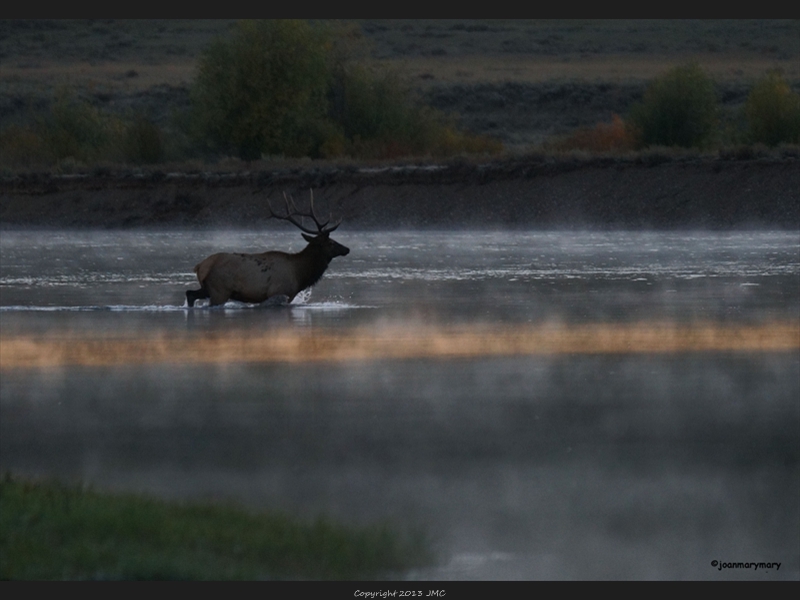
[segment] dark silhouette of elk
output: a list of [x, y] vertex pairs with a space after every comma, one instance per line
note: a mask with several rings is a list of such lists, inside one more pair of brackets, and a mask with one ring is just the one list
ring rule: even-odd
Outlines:
[[[330, 234], [340, 225], [341, 219], [330, 226], [330, 217], [323, 223], [316, 214], [311, 190], [310, 211], [305, 213], [298, 210], [293, 200], [284, 195], [286, 214], [276, 213], [269, 202], [270, 217], [288, 221], [300, 229], [308, 245], [301, 251], [295, 254], [278, 251], [270, 251], [255, 254], [235, 253], [219, 253], [209, 256], [194, 268], [201, 286], [199, 290], [186, 290], [187, 306], [192, 307], [196, 300], [209, 298], [210, 306], [220, 305], [230, 300], [252, 303], [260, 303], [276, 296], [286, 296], [289, 302], [301, 291], [314, 285], [322, 276], [333, 258], [348, 255], [349, 249], [330, 238]], [[304, 219], [311, 219], [317, 229], [312, 229], [304, 225]]]

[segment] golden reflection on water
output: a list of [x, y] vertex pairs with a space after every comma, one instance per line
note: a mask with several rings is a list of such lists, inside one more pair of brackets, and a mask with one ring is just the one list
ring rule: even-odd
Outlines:
[[587, 324], [548, 324], [505, 327], [475, 325], [456, 327], [413, 325], [330, 330], [299, 329], [288, 327], [262, 332], [237, 331], [208, 333], [177, 333], [173, 330], [123, 336], [91, 335], [84, 332], [64, 332], [54, 335], [0, 335], [0, 369], [37, 368], [76, 365], [94, 366], [167, 363], [185, 364], [256, 362], [263, 363], [430, 358], [436, 359], [531, 355], [706, 352], [744, 351], [790, 351], [800, 349], [800, 322], [777, 322], [754, 325], [703, 323], [684, 324], [641, 322], [630, 324], [591, 323]]

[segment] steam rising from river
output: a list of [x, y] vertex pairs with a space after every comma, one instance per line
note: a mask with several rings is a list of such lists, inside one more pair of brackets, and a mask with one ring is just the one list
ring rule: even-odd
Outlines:
[[465, 358], [550, 354], [614, 354], [741, 351], [783, 351], [800, 350], [800, 323], [781, 322], [754, 326], [722, 326], [706, 323], [683, 325], [648, 323], [628, 325], [587, 324], [578, 326], [519, 326], [512, 329], [489, 327], [465, 327], [453, 328], [407, 327], [357, 328], [343, 332], [318, 333], [287, 328], [275, 329], [263, 334], [176, 335], [172, 332], [154, 332], [147, 336], [122, 339], [115, 337], [83, 337], [70, 332], [62, 332], [44, 339], [20, 336], [0, 338], [4, 351], [0, 358], [0, 369], [73, 365], [182, 364], [202, 363], [277, 362], [345, 361]]
[[[442, 562], [428, 570], [405, 574], [412, 579], [703, 579], [736, 578], [797, 579], [800, 575], [800, 412], [800, 244], [796, 232], [604, 232], [354, 233], [339, 229], [335, 236], [353, 250], [335, 261], [311, 294], [288, 305], [278, 300], [266, 306], [185, 307], [183, 292], [196, 284], [191, 267], [213, 251], [300, 250], [299, 235], [279, 232], [174, 232], [148, 233], [3, 232], [0, 242], [0, 470], [81, 480], [97, 487], [140, 491], [176, 498], [232, 499], [256, 508], [279, 508], [311, 518], [324, 513], [349, 522], [385, 520], [427, 531]], [[781, 561], [781, 571], [716, 570], [713, 561]]]

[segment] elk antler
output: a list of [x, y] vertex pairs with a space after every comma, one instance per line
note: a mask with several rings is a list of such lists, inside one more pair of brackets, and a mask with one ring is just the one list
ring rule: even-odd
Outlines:
[[[336, 229], [341, 223], [341, 217], [334, 225], [330, 226], [329, 225], [331, 219], [330, 214], [326, 221], [322, 223], [317, 215], [314, 207], [313, 194], [313, 189], [310, 189], [310, 212], [302, 212], [297, 208], [291, 195], [288, 196], [284, 191], [283, 195], [286, 207], [286, 214], [282, 215], [275, 212], [268, 199], [267, 202], [270, 213], [270, 217], [289, 221], [304, 232], [308, 234], [317, 236], [330, 233]], [[306, 218], [312, 219], [317, 228], [316, 231], [304, 226], [303, 221]], [[294, 218], [299, 216], [300, 220]]]

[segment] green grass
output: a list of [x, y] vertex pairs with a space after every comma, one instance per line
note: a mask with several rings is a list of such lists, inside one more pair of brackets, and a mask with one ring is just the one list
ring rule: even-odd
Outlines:
[[55, 482], [33, 482], [6, 475], [0, 484], [0, 579], [22, 580], [110, 579], [115, 580], [345, 579], [382, 578], [431, 561], [431, 553], [420, 535], [402, 535], [388, 526], [346, 527], [323, 518], [308, 524], [279, 513], [251, 513], [231, 505], [174, 503], [132, 494], [109, 494]]

